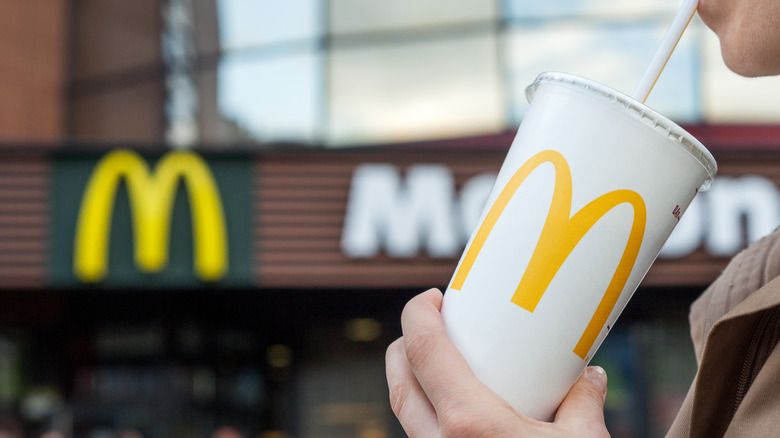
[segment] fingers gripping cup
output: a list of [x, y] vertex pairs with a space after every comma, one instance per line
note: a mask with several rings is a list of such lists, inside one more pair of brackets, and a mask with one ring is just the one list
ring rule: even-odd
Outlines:
[[449, 335], [477, 376], [521, 413], [540, 420], [551, 420], [561, 401], [606, 336], [696, 193], [709, 187], [718, 167], [705, 147], [676, 124], [628, 96], [587, 79], [563, 73], [543, 73], [525, 92], [531, 104], [510, 148], [482, 214], [445, 293], [442, 315]]

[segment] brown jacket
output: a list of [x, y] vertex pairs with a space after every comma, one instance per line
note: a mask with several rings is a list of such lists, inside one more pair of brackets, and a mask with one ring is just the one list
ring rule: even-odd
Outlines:
[[780, 229], [755, 243], [735, 257], [717, 280], [692, 305], [690, 314], [691, 332], [699, 367], [697, 375], [667, 437], [739, 438], [746, 437], [780, 437], [780, 348], [775, 348], [780, 338]]

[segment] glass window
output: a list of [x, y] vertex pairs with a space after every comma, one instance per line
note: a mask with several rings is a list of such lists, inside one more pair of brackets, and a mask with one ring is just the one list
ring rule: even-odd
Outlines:
[[321, 54], [312, 51], [287, 56], [266, 58], [256, 56], [228, 55], [219, 63], [218, 80], [218, 102], [220, 113], [234, 123], [251, 137], [264, 142], [277, 141], [297, 141], [307, 143], [315, 143], [319, 137], [322, 101], [321, 82], [322, 69]]
[[[528, 105], [523, 91], [541, 71], [559, 70], [580, 75], [631, 94], [679, 8], [681, 0], [562, 0], [550, 1], [507, 0], [169, 0], [160, 4], [153, 2], [105, 4], [79, 1], [74, 13], [74, 41], [69, 103], [75, 115], [70, 130], [74, 138], [112, 135], [139, 138], [137, 123], [103, 115], [91, 121], [79, 115], [107, 106], [133, 107], [139, 97], [133, 91], [144, 88], [144, 98], [152, 98], [145, 86], [150, 80], [163, 87], [155, 92], [143, 138], [189, 145], [255, 141], [337, 145], [383, 143], [496, 133], [516, 128]], [[767, 97], [780, 92], [780, 82], [775, 79], [745, 79], [729, 71], [723, 64], [715, 35], [695, 18], [647, 100], [649, 106], [680, 123], [780, 123], [780, 108]]]
[[[546, 71], [561, 71], [579, 75], [599, 82], [630, 95], [643, 74], [666, 30], [658, 26], [618, 25], [593, 26], [568, 23], [540, 26], [511, 26], [506, 35], [505, 56], [507, 64], [512, 122], [518, 123], [528, 107], [524, 91], [539, 73]], [[647, 101], [648, 105], [674, 120], [692, 120], [698, 116], [698, 91], [695, 80], [697, 57], [691, 38], [683, 38]]]
[[334, 47], [331, 54], [330, 65], [329, 143], [344, 144], [405, 141], [436, 138], [449, 138], [482, 133], [501, 132], [505, 126], [503, 93], [497, 59], [497, 38], [493, 33], [480, 36], [463, 36], [437, 40], [355, 47]]
[[223, 131], [237, 139], [250, 138], [263, 142], [289, 141], [294, 142], [315, 143], [320, 140], [322, 113], [322, 54], [319, 50], [323, 24], [322, 2], [318, 0], [286, 0], [282, 2], [273, 0], [217, 0], [220, 42], [223, 53], [218, 65], [217, 102], [219, 112], [225, 120]]
[[[662, 73], [650, 93], [645, 104], [678, 123], [692, 123], [700, 121], [702, 116], [701, 99], [701, 86], [699, 77], [701, 70], [700, 50], [697, 44], [697, 32], [693, 29], [689, 29], [690, 33], [686, 33], [679, 42]], [[646, 53], [646, 59], [639, 72], [640, 76], [634, 78], [635, 82], [627, 90], [628, 94], [632, 93], [639, 80], [647, 67], [662, 37], [655, 41], [652, 50]]]
[[577, 17], [589, 17], [601, 19], [609, 18], [646, 17], [650, 15], [661, 13], [673, 13], [682, 5], [680, 0], [634, 0], [621, 2], [612, 0], [561, 0], [549, 1], [527, 0], [504, 0], [505, 13], [509, 19], [550, 18]]
[[231, 50], [296, 40], [320, 38], [322, 31], [322, 19], [321, 2], [317, 0], [217, 0], [217, 10], [219, 25], [219, 32], [222, 50]]
[[440, 25], [490, 21], [497, 17], [496, 2], [491, 0], [428, 0], [424, 1], [416, 0], [330, 0], [330, 31], [334, 34], [339, 34], [359, 32], [371, 32], [435, 26]]

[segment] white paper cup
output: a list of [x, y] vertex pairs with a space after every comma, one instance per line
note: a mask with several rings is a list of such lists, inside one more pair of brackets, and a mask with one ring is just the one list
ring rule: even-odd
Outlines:
[[628, 96], [589, 80], [563, 73], [543, 73], [525, 90], [530, 106], [504, 162], [477, 226], [462, 256], [445, 294], [442, 312], [448, 333], [477, 376], [521, 413], [540, 420], [550, 420], [567, 392], [597, 349], [655, 259], [663, 245], [696, 193], [709, 187], [718, 167], [705, 147], [676, 124]]

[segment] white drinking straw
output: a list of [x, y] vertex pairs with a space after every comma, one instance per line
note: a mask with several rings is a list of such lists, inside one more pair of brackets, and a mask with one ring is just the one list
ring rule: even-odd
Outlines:
[[698, 0], [685, 0], [656, 52], [632, 96], [635, 99], [644, 103], [680, 39], [682, 34], [693, 17], [698, 6]]

